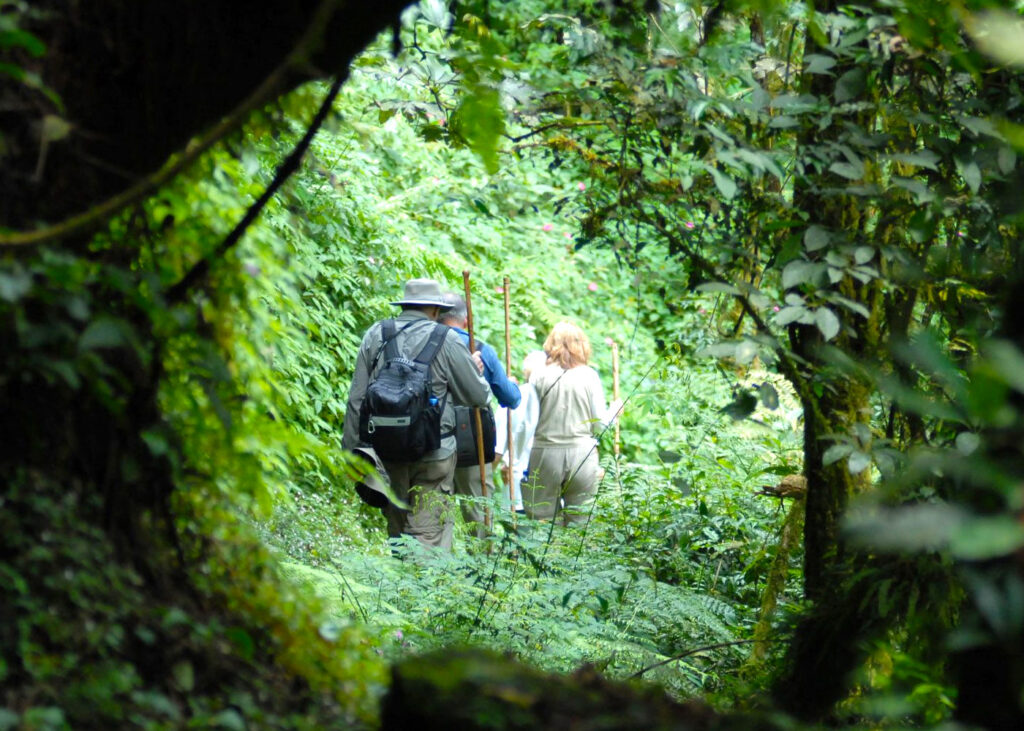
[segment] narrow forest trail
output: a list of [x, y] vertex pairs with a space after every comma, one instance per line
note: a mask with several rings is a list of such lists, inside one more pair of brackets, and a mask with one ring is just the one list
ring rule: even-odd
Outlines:
[[[447, 726], [562, 727], [609, 713], [705, 728], [830, 726], [1024, 728], [1024, 523], [1024, 328], [1021, 324], [1024, 118], [1020, 2], [675, 2], [564, 0], [352, 3], [298, 0], [284, 14], [212, 3], [0, 0], [0, 548], [0, 729], [401, 727], [445, 717]], [[605, 477], [584, 524], [562, 528], [529, 520], [493, 501], [494, 531], [478, 541], [457, 521], [455, 550], [422, 554], [415, 544], [390, 551], [380, 513], [359, 501], [341, 431], [360, 340], [410, 278], [428, 277], [455, 291], [470, 270], [476, 336], [499, 348], [508, 336], [513, 372], [562, 320], [584, 330], [603, 391], [627, 398], [617, 437], [605, 432], [597, 449]], [[519, 714], [524, 704], [546, 711], [543, 724]], [[772, 718], [729, 715], [769, 707]]]

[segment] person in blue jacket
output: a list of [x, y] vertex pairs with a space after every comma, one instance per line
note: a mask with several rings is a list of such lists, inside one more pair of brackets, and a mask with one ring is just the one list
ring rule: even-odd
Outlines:
[[[520, 403], [521, 395], [518, 385], [508, 377], [494, 348], [476, 338], [475, 345], [484, 366], [483, 377], [500, 405], [514, 410]], [[464, 298], [452, 292], [446, 292], [443, 297], [445, 304], [451, 308], [440, 316], [439, 321], [451, 327], [468, 347], [469, 342], [467, 305]], [[482, 496], [482, 490], [479, 465], [467, 467], [456, 467], [455, 472], [455, 494], [469, 498], [478, 498]], [[484, 512], [478, 501], [464, 499], [460, 502], [464, 521], [473, 528], [477, 537], [481, 538], [486, 535], [483, 516]], [[495, 494], [492, 463], [485, 466], [485, 480], [490, 496]]]

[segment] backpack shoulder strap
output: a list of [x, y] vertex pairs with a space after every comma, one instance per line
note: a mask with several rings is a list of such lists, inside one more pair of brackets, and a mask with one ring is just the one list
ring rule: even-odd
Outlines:
[[399, 356], [396, 340], [396, 331], [395, 322], [392, 318], [382, 321], [382, 338], [384, 349], [385, 362], [392, 360]]
[[426, 365], [430, 365], [436, 356], [442, 345], [449, 329], [447, 326], [440, 323], [436, 323], [426, 343], [415, 358], [415, 362]]

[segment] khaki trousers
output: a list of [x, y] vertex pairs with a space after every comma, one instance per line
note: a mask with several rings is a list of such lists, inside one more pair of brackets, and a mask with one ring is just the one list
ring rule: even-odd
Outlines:
[[[480, 470], [478, 464], [468, 467], [456, 467], [454, 479], [455, 493], [460, 496], [480, 498], [483, 494], [481, 487]], [[463, 499], [460, 503], [463, 518], [470, 530], [473, 530], [478, 538], [486, 538], [486, 528], [484, 524], [484, 507], [478, 503]], [[488, 463], [485, 467], [485, 482], [490, 496], [495, 496], [495, 488], [492, 464]]]
[[453, 480], [456, 458], [454, 454], [445, 459], [436, 461], [424, 461], [409, 463], [383, 462], [390, 479], [391, 487], [395, 495], [410, 506], [411, 510], [402, 510], [389, 503], [384, 511], [387, 521], [388, 536], [395, 538], [404, 535], [414, 536], [424, 546], [439, 548], [449, 552], [452, 548], [453, 520]]
[[596, 494], [600, 468], [597, 449], [591, 444], [563, 447], [534, 446], [530, 454], [529, 477], [522, 487], [524, 507], [528, 517], [548, 521], [557, 515], [563, 524], [586, 522], [587, 507]]

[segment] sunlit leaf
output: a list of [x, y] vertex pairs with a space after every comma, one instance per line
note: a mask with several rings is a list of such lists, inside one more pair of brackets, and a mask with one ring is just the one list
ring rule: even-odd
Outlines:
[[825, 466], [832, 464], [850, 455], [853, 451], [853, 445], [846, 443], [840, 443], [831, 446], [825, 451], [822, 457], [822, 461]]
[[839, 332], [841, 327], [839, 319], [833, 311], [826, 307], [820, 307], [815, 312], [815, 323], [826, 341], [830, 340], [836, 336]]
[[970, 16], [966, 25], [967, 30], [980, 49], [1000, 63], [1010, 66], [1024, 68], [1024, 21], [1018, 13], [1000, 9], [989, 9]]
[[827, 246], [830, 240], [831, 236], [828, 230], [818, 225], [811, 225], [806, 230], [803, 237], [804, 245], [807, 251], [812, 252], [819, 250]]
[[871, 456], [858, 450], [851, 453], [848, 460], [848, 468], [851, 474], [858, 474], [862, 472], [870, 466], [872, 461]]
[[982, 560], [996, 558], [1014, 553], [1024, 546], [1024, 526], [1008, 514], [997, 516], [977, 516], [964, 521], [952, 535], [950, 549], [955, 557], [967, 560]]
[[757, 344], [749, 340], [744, 340], [736, 345], [735, 351], [733, 356], [738, 364], [743, 365], [749, 363], [757, 356], [758, 350]]
[[706, 168], [711, 174], [715, 184], [719, 191], [727, 200], [731, 200], [736, 194], [737, 190], [737, 186], [733, 178], [717, 169], [713, 166], [707, 165]]
[[962, 454], [967, 456], [975, 452], [980, 445], [981, 439], [978, 434], [971, 432], [962, 432], [957, 435], [955, 442], [957, 450]]

